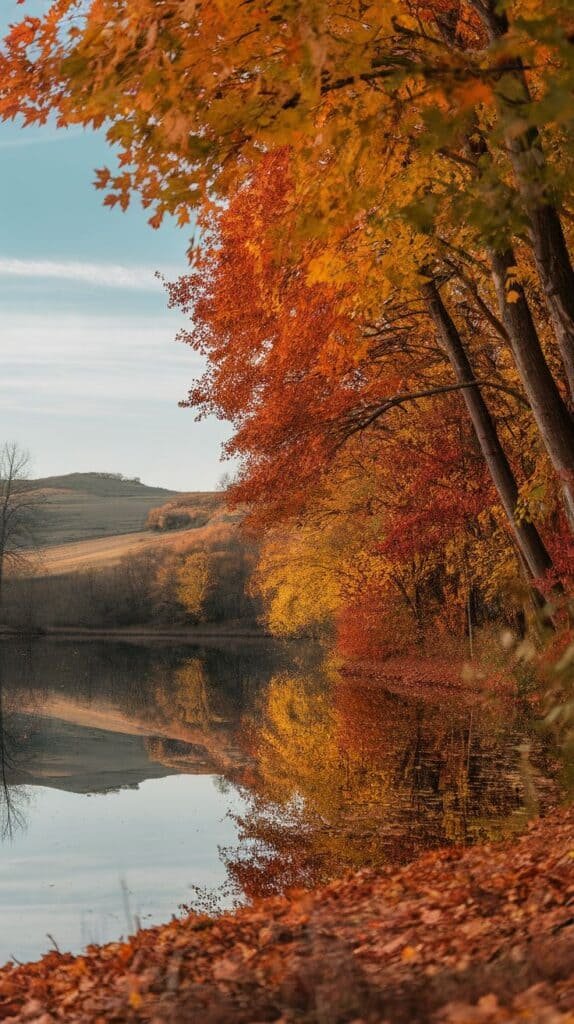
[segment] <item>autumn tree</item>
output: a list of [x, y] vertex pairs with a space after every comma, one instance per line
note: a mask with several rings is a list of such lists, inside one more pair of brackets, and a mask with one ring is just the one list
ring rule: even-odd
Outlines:
[[[429, 400], [457, 393], [473, 426], [466, 449], [482, 453], [520, 558], [533, 579], [556, 577], [555, 552], [574, 525], [574, 428], [570, 408], [574, 361], [573, 274], [564, 225], [571, 199], [573, 47], [567, 0], [544, 5], [518, 0], [501, 10], [490, 0], [451, 0], [357, 4], [357, 0], [229, 5], [147, 0], [99, 0], [81, 8], [75, 0], [57, 0], [43, 18], [25, 18], [12, 28], [4, 46], [0, 114], [41, 121], [54, 111], [60, 124], [106, 125], [109, 141], [120, 149], [120, 170], [97, 172], [108, 205], [126, 207], [133, 191], [139, 192], [155, 227], [168, 212], [185, 225], [196, 213], [203, 240], [195, 272], [172, 290], [172, 302], [198, 311], [192, 342], [211, 361], [207, 376], [191, 391], [190, 402], [233, 421], [237, 431], [228, 451], [244, 455], [243, 476], [235, 493], [270, 515], [304, 510], [309, 483], [329, 472], [351, 437], [375, 430], [383, 449], [399, 418]], [[546, 499], [530, 502], [542, 478]], [[413, 461], [420, 437], [413, 428]]]
[[177, 569], [177, 597], [187, 614], [197, 621], [201, 620], [209, 589], [212, 584], [212, 579], [210, 559], [208, 554], [202, 550], [186, 555]]
[[354, 438], [339, 455], [321, 484], [310, 485], [304, 512], [285, 517], [280, 525], [268, 530], [254, 582], [264, 598], [267, 625], [274, 633], [296, 635], [336, 629], [346, 654], [361, 658], [389, 655], [432, 639], [431, 649], [469, 653], [464, 638], [470, 624], [476, 626], [490, 619], [509, 622], [529, 590], [485, 467], [455, 395], [445, 395], [439, 406], [434, 398], [419, 403], [415, 413], [400, 420], [384, 439], [384, 457], [377, 430]]
[[[417, 407], [461, 394], [481, 450], [520, 553], [533, 578], [540, 579], [552, 565], [551, 557], [528, 515], [515, 515], [520, 498], [520, 483], [506, 453], [492, 407], [506, 418], [510, 413], [528, 429], [527, 406], [518, 389], [508, 360], [489, 334], [493, 329], [458, 296], [457, 315], [464, 332], [484, 332], [478, 374], [472, 370], [461, 336], [434, 283], [424, 284], [425, 297], [416, 289], [410, 303], [391, 294], [377, 319], [362, 325], [346, 312], [346, 304], [360, 302], [362, 285], [308, 279], [319, 272], [316, 245], [305, 263], [276, 257], [289, 222], [288, 157], [284, 152], [264, 162], [254, 183], [242, 191], [219, 219], [218, 245], [205, 253], [198, 271], [171, 288], [172, 303], [193, 311], [194, 329], [182, 337], [210, 359], [210, 369], [189, 395], [189, 404], [230, 418], [237, 428], [228, 452], [244, 457], [244, 473], [234, 493], [264, 510], [268, 520], [297, 509], [312, 492], [318, 475], [335, 464], [341, 447], [361, 432], [375, 432], [379, 454], [396, 458], [392, 438], [405, 436], [396, 415], [402, 407], [411, 419], [405, 434], [416, 437]], [[455, 383], [449, 382], [448, 364], [455, 369]], [[376, 456], [365, 466], [364, 472], [373, 472]], [[473, 446], [472, 435], [464, 432], [465, 444]], [[517, 438], [503, 429], [514, 448]], [[488, 387], [490, 407], [481, 393]], [[429, 341], [429, 329], [435, 332], [436, 342]], [[452, 509], [458, 504], [453, 487]]]

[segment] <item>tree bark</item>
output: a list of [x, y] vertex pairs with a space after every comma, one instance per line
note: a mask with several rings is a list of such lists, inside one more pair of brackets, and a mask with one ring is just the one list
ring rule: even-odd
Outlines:
[[[538, 274], [543, 290], [550, 318], [561, 354], [571, 399], [574, 399], [574, 272], [559, 214], [545, 190], [543, 178], [546, 162], [538, 129], [533, 127], [517, 134], [506, 132], [505, 141], [529, 223], [529, 230]], [[481, 17], [491, 41], [496, 41], [507, 33], [509, 24], [505, 13], [497, 10], [492, 0], [478, 0], [474, 5]], [[531, 101], [530, 89], [524, 71], [520, 67], [511, 74], [519, 84], [524, 104]]]
[[564, 401], [546, 361], [524, 291], [520, 283], [514, 280], [511, 285], [514, 301], [508, 301], [507, 281], [509, 273], [515, 265], [514, 252], [510, 248], [503, 252], [491, 250], [490, 257], [501, 318], [508, 335], [514, 358], [522, 380], [528, 400], [550, 459], [561, 481], [566, 512], [572, 532], [574, 532], [574, 422]]
[[[555, 207], [549, 202], [540, 199], [540, 190], [536, 185], [536, 180], [543, 168], [544, 160], [538, 133], [534, 131], [517, 137], [507, 136], [506, 143], [529, 221], [529, 231], [538, 273], [555, 336], [560, 350], [571, 399], [574, 399], [574, 273], [559, 215]], [[528, 91], [526, 81], [523, 88]]]
[[[478, 385], [463, 389], [462, 393], [478, 442], [506, 515], [520, 553], [533, 579], [542, 579], [548, 570], [552, 568], [552, 560], [534, 524], [527, 521], [517, 521], [515, 514], [519, 495], [516, 480], [499, 438], [495, 424]], [[431, 281], [424, 286], [427, 307], [441, 344], [449, 360], [458, 383], [465, 384], [475, 380], [474, 373], [459, 333], [443, 301], [435, 282]]]

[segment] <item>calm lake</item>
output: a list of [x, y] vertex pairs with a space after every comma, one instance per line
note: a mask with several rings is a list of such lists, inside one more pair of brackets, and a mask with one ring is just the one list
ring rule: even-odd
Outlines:
[[555, 764], [527, 713], [508, 699], [430, 692], [426, 697], [405, 695], [400, 684], [352, 683], [322, 668], [318, 650], [258, 643], [210, 647], [35, 641], [29, 644], [4, 642], [0, 648], [0, 961], [35, 959], [52, 946], [77, 952], [90, 943], [114, 940], [146, 925], [167, 921], [185, 905], [210, 911], [291, 886], [316, 884], [350, 868], [406, 862], [423, 850], [450, 843], [465, 844], [501, 837], [524, 827], [528, 817], [556, 799]]

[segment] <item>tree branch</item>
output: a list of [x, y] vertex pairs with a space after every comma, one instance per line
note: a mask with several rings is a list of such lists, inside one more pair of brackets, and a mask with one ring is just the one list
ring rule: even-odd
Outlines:
[[367, 413], [366, 417], [355, 423], [347, 429], [343, 438], [341, 444], [357, 433], [368, 428], [382, 416], [392, 409], [413, 401], [475, 387], [486, 387], [501, 391], [511, 395], [524, 406], [528, 408], [528, 404], [521, 394], [512, 387], [485, 380], [474, 379], [468, 382], [437, 386], [415, 392], [400, 393], [388, 399]]

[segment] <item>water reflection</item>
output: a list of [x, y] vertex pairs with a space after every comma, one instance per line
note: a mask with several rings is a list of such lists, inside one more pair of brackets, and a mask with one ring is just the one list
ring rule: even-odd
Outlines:
[[[525, 711], [512, 702], [489, 698], [406, 694], [401, 686], [353, 680], [320, 669], [320, 652], [310, 648], [282, 648], [264, 644], [209, 647], [48, 642], [0, 645], [0, 831], [5, 859], [13, 856], [12, 875], [29, 857], [29, 871], [58, 873], [64, 863], [80, 877], [96, 877], [104, 860], [109, 873], [138, 865], [144, 845], [148, 847], [138, 900], [149, 908], [149, 921], [161, 919], [187, 902], [198, 878], [206, 879], [207, 899], [225, 875], [236, 899], [317, 883], [347, 869], [405, 862], [430, 847], [495, 839], [523, 826], [530, 812], [556, 798], [550, 758]], [[109, 885], [101, 899], [112, 924], [96, 932], [99, 938], [112, 938], [121, 933], [121, 890], [111, 899]], [[81, 796], [82, 804], [55, 801], [65, 834], [57, 837], [47, 824], [51, 810], [37, 794], [51, 792]], [[18, 894], [11, 900], [8, 876], [0, 895], [2, 922], [19, 913]], [[81, 805], [83, 840], [69, 834]], [[166, 803], [159, 793], [186, 794], [183, 805]], [[195, 782], [196, 790], [166, 784], [174, 776]], [[15, 841], [28, 822], [34, 834], [28, 845]], [[115, 803], [110, 794], [134, 794]], [[84, 797], [96, 794], [105, 799], [85, 802]], [[163, 779], [164, 789], [149, 787]]]
[[80, 950], [87, 941], [110, 941], [126, 933], [125, 895], [129, 893], [133, 919], [148, 925], [166, 920], [199, 889], [220, 893], [226, 872], [218, 851], [238, 838], [231, 814], [241, 808], [241, 797], [231, 781], [226, 788], [220, 782], [244, 771], [247, 757], [239, 739], [242, 715], [282, 660], [283, 653], [262, 649], [256, 654], [240, 646], [219, 651], [122, 645], [50, 643], [39, 642], [27, 647], [7, 643], [0, 645], [0, 690], [5, 796], [0, 798], [0, 812], [7, 828], [0, 849], [0, 964], [12, 955], [21, 960], [36, 957], [50, 945], [49, 932], [63, 949]]
[[238, 736], [244, 711], [282, 658], [282, 653], [265, 649], [255, 652], [249, 648], [213, 650], [98, 644], [39, 643], [24, 648], [5, 643], [0, 649], [3, 771], [7, 790], [24, 782], [30, 785], [46, 785], [80, 793], [113, 791], [126, 786], [135, 786], [147, 779], [175, 773], [233, 773], [241, 769], [247, 756]]
[[26, 788], [22, 785], [17, 786], [13, 784], [19, 773], [18, 765], [21, 760], [24, 745], [23, 738], [14, 727], [14, 718], [5, 709], [5, 701], [3, 683], [0, 675], [0, 840], [12, 839], [16, 831], [24, 828], [26, 823], [25, 809], [27, 801]]
[[521, 706], [491, 698], [461, 700], [460, 695], [435, 701], [393, 692], [377, 684], [334, 678], [327, 687], [323, 677], [310, 678], [285, 674], [270, 680], [251, 730], [252, 774], [243, 790], [249, 811], [239, 818], [241, 843], [238, 849], [226, 851], [228, 868], [239, 889], [251, 896], [278, 892], [292, 885], [315, 885], [351, 868], [405, 863], [427, 848], [497, 839], [523, 827], [541, 799], [547, 803], [555, 797], [549, 753], [537, 737], [535, 725]]

